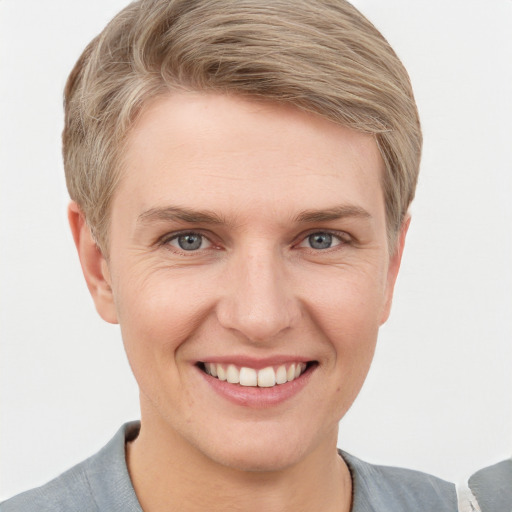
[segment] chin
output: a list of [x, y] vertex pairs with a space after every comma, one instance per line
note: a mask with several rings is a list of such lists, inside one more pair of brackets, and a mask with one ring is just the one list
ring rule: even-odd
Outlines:
[[282, 449], [278, 450], [266, 447], [256, 448], [240, 447], [236, 447], [231, 450], [225, 450], [221, 453], [213, 454], [217, 463], [234, 470], [246, 472], [278, 472], [286, 469], [299, 463], [303, 456], [303, 452], [297, 449], [287, 450]]
[[247, 472], [275, 472], [284, 470], [298, 464], [310, 451], [314, 450], [315, 439], [299, 429], [291, 433], [289, 426], [280, 425], [278, 431], [273, 431], [274, 425], [258, 424], [255, 428], [248, 428], [241, 432], [230, 431], [221, 436], [210, 436], [210, 442], [201, 446], [195, 445], [201, 453], [215, 463], [235, 470]]

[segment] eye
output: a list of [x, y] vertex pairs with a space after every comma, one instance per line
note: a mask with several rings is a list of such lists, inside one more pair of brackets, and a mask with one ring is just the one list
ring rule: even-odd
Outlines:
[[331, 248], [341, 244], [343, 241], [340, 236], [327, 232], [315, 232], [306, 237], [299, 245], [299, 247], [306, 247], [311, 248], [317, 250], [323, 250]]
[[172, 246], [188, 252], [192, 251], [196, 251], [200, 249], [205, 249], [211, 247], [211, 242], [204, 236], [198, 233], [188, 232], [175, 235], [171, 238], [165, 242]]

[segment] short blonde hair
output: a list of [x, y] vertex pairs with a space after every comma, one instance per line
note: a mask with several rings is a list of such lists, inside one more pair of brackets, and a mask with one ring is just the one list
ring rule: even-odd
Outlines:
[[422, 143], [420, 123], [408, 74], [392, 48], [374, 26], [350, 4], [343, 0], [137, 0], [123, 9], [86, 48], [71, 73], [65, 89], [65, 126], [63, 134], [63, 153], [67, 185], [71, 197], [81, 208], [101, 250], [108, 252], [108, 228], [110, 203], [122, 170], [121, 154], [131, 127], [149, 99], [180, 89], [245, 95], [293, 105], [359, 131], [374, 134], [385, 165], [382, 183], [385, 200], [388, 231], [391, 238], [398, 232], [415, 193]]

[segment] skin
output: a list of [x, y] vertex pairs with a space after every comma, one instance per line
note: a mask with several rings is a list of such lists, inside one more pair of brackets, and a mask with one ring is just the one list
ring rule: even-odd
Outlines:
[[[336, 451], [338, 424], [358, 394], [370, 366], [380, 325], [387, 319], [408, 225], [404, 224], [393, 253], [389, 253], [381, 179], [383, 163], [373, 138], [288, 106], [206, 93], [175, 93], [150, 102], [129, 135], [122, 179], [113, 197], [108, 259], [97, 249], [77, 204], [70, 204], [69, 218], [88, 286], [100, 315], [107, 321], [120, 324], [127, 355], [140, 388], [141, 434], [127, 449], [127, 461], [134, 488], [145, 511], [202, 509], [206, 506], [211, 510], [351, 510], [351, 478], [347, 467]], [[267, 362], [279, 357], [312, 361], [300, 391], [272, 405], [263, 407], [234, 403], [213, 389], [197, 362], [237, 357]], [[177, 234], [196, 233], [203, 245], [192, 251], [181, 250]], [[333, 243], [328, 248], [313, 248], [311, 234], [328, 233]]]

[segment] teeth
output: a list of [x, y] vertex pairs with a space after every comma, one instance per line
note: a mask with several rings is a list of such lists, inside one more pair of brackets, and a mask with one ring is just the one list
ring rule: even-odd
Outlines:
[[[226, 373], [223, 367], [220, 365], [211, 364], [211, 366], [216, 366], [217, 376], [218, 379], [222, 381], [226, 381], [227, 379]], [[211, 370], [210, 373], [211, 374], [212, 374]]]
[[233, 365], [229, 365], [226, 372], [227, 382], [234, 384], [239, 383], [240, 381], [240, 373], [238, 369]]
[[295, 364], [291, 364], [287, 371], [287, 381], [293, 381], [295, 377]]
[[233, 364], [226, 365], [227, 367], [220, 364], [212, 363], [204, 363], [204, 368], [206, 373], [222, 381], [226, 381], [232, 384], [237, 384], [248, 387], [272, 387], [290, 382], [297, 378], [306, 370], [306, 363], [292, 363], [288, 365], [281, 365], [277, 367], [270, 366], [259, 370], [247, 367], [243, 367], [239, 368]]
[[271, 366], [258, 371], [258, 387], [271, 387], [275, 386], [276, 382], [276, 375], [274, 370]]
[[284, 365], [280, 365], [276, 373], [276, 383], [278, 384], [282, 384], [287, 382], [287, 373], [286, 368]]
[[257, 371], [251, 368], [243, 367], [240, 370], [240, 384], [243, 386], [256, 386], [258, 383], [258, 376]]

